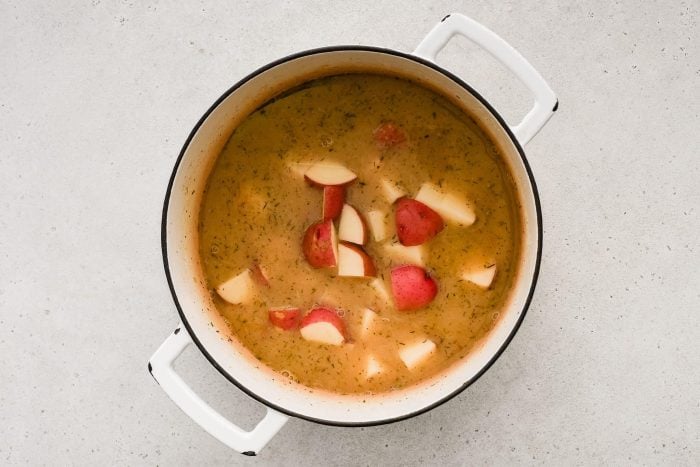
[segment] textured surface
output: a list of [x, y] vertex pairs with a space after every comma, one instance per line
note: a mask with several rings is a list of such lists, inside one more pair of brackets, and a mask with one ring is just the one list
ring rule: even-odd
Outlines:
[[[0, 465], [77, 464], [81, 465], [352, 464], [642, 464], [697, 465], [700, 461], [700, 173], [698, 158], [700, 118], [699, 2], [539, 2], [431, 2], [431, 6], [407, 8], [405, 2], [252, 2], [188, 3], [187, 9], [151, 2], [93, 2], [3, 2], [0, 7], [0, 350]], [[505, 37], [547, 78], [561, 101], [559, 112], [526, 149], [540, 188], [545, 216], [545, 246], [541, 277], [530, 313], [508, 350], [486, 375], [454, 400], [418, 418], [388, 426], [359, 429], [327, 427], [291, 420], [256, 460], [238, 455], [218, 443], [178, 410], [145, 371], [146, 360], [178, 322], [162, 273], [159, 243], [160, 213], [165, 186], [180, 146], [197, 119], [227, 87], [255, 68], [291, 52], [327, 44], [370, 44], [410, 51], [446, 12], [465, 12]], [[520, 115], [529, 103], [521, 88], [465, 40], [451, 42], [439, 60], [482, 90], [507, 116]], [[181, 374], [222, 412], [251, 427], [264, 411], [226, 382], [194, 349], [177, 362]]]

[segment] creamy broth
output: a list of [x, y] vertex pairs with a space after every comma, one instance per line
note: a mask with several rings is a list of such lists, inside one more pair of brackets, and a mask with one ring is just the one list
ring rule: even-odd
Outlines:
[[[271, 101], [241, 122], [222, 151], [209, 178], [200, 215], [200, 252], [204, 271], [216, 305], [234, 335], [262, 363], [304, 385], [339, 393], [380, 392], [405, 387], [437, 374], [468, 354], [475, 344], [491, 330], [507, 300], [517, 272], [521, 230], [520, 212], [513, 182], [496, 147], [472, 119], [440, 95], [408, 81], [392, 77], [367, 74], [350, 74], [317, 79]], [[388, 302], [368, 278], [337, 277], [335, 269], [314, 269], [307, 263], [301, 248], [306, 228], [321, 218], [323, 191], [306, 183], [299, 167], [322, 160], [339, 162], [357, 174], [357, 179], [346, 187], [346, 201], [364, 215], [373, 209], [386, 212], [389, 238], [381, 243], [370, 238], [364, 247], [390, 295]], [[443, 230], [423, 246], [423, 266], [438, 283], [438, 294], [428, 306], [414, 311], [398, 311], [392, 301], [388, 274], [393, 267], [410, 263], [389, 252], [386, 245], [396, 241], [393, 209], [381, 187], [381, 179], [394, 181], [413, 198], [423, 183], [431, 182], [447, 193], [454, 193], [470, 201], [477, 221], [468, 227], [446, 222]], [[305, 313], [318, 303], [337, 309], [345, 322], [349, 341], [337, 347], [304, 340], [298, 330], [283, 330], [270, 324], [268, 309], [292, 305]], [[248, 303], [233, 305], [221, 299], [214, 288], [257, 263], [263, 268], [270, 286], [258, 282]], [[398, 356], [401, 348], [429, 338], [437, 347], [425, 361], [410, 370]], [[387, 148], [378, 145], [373, 135], [376, 128], [390, 120], [408, 136], [406, 142]], [[496, 265], [497, 273], [488, 290], [462, 279], [465, 268]], [[362, 316], [367, 306], [378, 314], [370, 331], [363, 333]], [[382, 371], [368, 379], [366, 372], [369, 354], [381, 364]]]

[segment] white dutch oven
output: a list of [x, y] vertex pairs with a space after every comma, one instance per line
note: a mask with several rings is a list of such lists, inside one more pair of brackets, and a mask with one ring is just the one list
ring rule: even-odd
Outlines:
[[[491, 31], [465, 16], [454, 14], [446, 17], [433, 29], [412, 54], [374, 47], [346, 46], [316, 49], [289, 56], [259, 69], [228, 90], [207, 112], [193, 129], [178, 158], [168, 188], [163, 211], [162, 244], [166, 274], [182, 323], [154, 354], [149, 363], [149, 369], [155, 379], [178, 406], [208, 432], [233, 449], [248, 455], [256, 455], [292, 415], [319, 423], [342, 426], [367, 426], [398, 421], [424, 412], [450, 399], [475, 381], [501, 354], [519, 327], [531, 299], [538, 273], [542, 240], [540, 207], [535, 185], [522, 148], [541, 128], [558, 107], [555, 95], [537, 71], [515, 50]], [[277, 94], [313, 78], [354, 71], [368, 71], [408, 78], [444, 94], [476, 119], [498, 145], [516, 182], [524, 224], [522, 260], [512, 294], [496, 326], [474, 352], [442, 374], [422, 384], [391, 393], [360, 396], [339, 396], [297, 385], [258, 364], [244, 348], [229, 338], [228, 330], [216, 311], [202, 273], [197, 244], [199, 207], [208, 176], [218, 155], [234, 129], [250, 112]], [[534, 95], [534, 106], [517, 126], [509, 127], [497, 112], [476, 92], [460, 79], [433, 63], [436, 55], [454, 35], [462, 35], [482, 47], [511, 70]], [[267, 407], [266, 415], [251, 432], [245, 431], [219, 414], [194, 393], [173, 369], [173, 362], [192, 341], [227, 379]]]

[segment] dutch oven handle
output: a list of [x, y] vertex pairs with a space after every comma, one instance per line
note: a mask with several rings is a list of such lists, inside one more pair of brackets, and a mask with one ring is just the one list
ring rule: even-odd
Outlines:
[[173, 368], [173, 363], [192, 341], [185, 328], [181, 325], [168, 337], [151, 358], [148, 364], [148, 370], [170, 398], [190, 417], [209, 433], [227, 446], [245, 455], [254, 456], [269, 442], [287, 421], [288, 417], [267, 407], [267, 413], [252, 431], [247, 432], [226, 419], [199, 397], [180, 377]]
[[553, 91], [542, 77], [522, 55], [500, 37], [484, 26], [461, 14], [452, 14], [447, 16], [433, 28], [415, 50], [412, 54], [434, 62], [438, 53], [442, 50], [453, 36], [460, 35], [470, 40], [484, 49], [508, 68], [519, 78], [534, 95], [534, 106], [525, 116], [521, 122], [511, 128], [519, 142], [524, 145], [530, 141], [545, 124], [557, 109], [558, 101]]

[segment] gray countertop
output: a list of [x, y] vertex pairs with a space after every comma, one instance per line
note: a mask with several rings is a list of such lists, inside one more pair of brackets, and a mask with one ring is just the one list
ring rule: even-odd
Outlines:
[[[700, 46], [698, 1], [682, 2], [431, 2], [430, 6], [410, 6], [404, 2], [189, 2], [185, 8], [162, 2], [4, 2], [0, 7], [0, 353], [0, 465], [90, 465], [345, 464], [389, 465], [634, 464], [699, 465], [700, 461]], [[179, 322], [164, 278], [159, 240], [162, 199], [178, 151], [197, 119], [222, 92], [253, 69], [292, 52], [331, 44], [368, 44], [410, 51], [442, 16], [454, 10], [471, 16], [503, 36], [541, 72], [560, 98], [559, 111], [526, 149], [541, 195], [544, 214], [544, 249], [540, 280], [527, 318], [506, 352], [482, 378], [453, 400], [421, 416], [395, 424], [369, 428], [330, 428], [293, 418], [256, 458], [241, 457], [208, 435], [173, 404], [146, 371], [146, 360]], [[529, 106], [529, 97], [494, 62], [465, 40], [455, 40], [438, 61], [483, 91], [507, 117], [516, 118]], [[251, 428], [264, 410], [230, 384], [192, 347], [178, 361], [178, 371], [218, 410]]]

